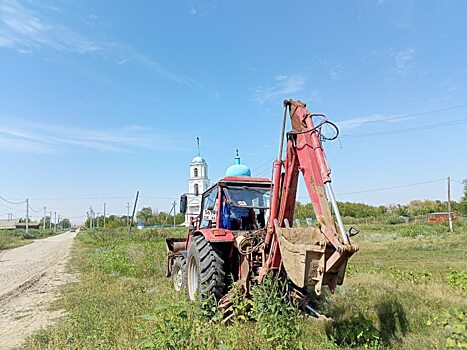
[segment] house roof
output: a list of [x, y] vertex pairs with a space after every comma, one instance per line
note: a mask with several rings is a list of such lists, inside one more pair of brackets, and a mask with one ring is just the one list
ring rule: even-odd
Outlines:
[[15, 229], [16, 225], [19, 221], [15, 219], [16, 220], [11, 220], [4, 219], [0, 220], [0, 230], [8, 230]]

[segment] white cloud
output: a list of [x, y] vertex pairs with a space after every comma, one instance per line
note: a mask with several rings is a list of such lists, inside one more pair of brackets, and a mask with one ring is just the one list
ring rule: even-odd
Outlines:
[[407, 48], [407, 49], [397, 52], [395, 55], [396, 68], [399, 73], [403, 75], [407, 75], [412, 67], [413, 65], [412, 63], [414, 58], [415, 50], [414, 48]]
[[[184, 75], [166, 67], [152, 58], [139, 52], [125, 44], [108, 42], [101, 43], [85, 36], [57, 21], [51, 20], [46, 11], [52, 11], [42, 6], [40, 12], [30, 6], [26, 7], [19, 0], [0, 0], [0, 48], [10, 48], [22, 53], [30, 53], [35, 50], [48, 49], [61, 52], [69, 52], [81, 54], [97, 54], [106, 61], [113, 61], [121, 66], [130, 60], [144, 67], [149, 71], [178, 84], [202, 90], [213, 97], [217, 97], [217, 92]], [[98, 19], [96, 15], [88, 15], [94, 21]], [[54, 8], [54, 12], [59, 10]], [[88, 23], [83, 22], [88, 25], [93, 26]]]
[[340, 129], [352, 129], [357, 128], [365, 124], [377, 122], [393, 123], [398, 122], [405, 121], [420, 117], [419, 115], [384, 115], [377, 114], [373, 115], [361, 117], [358, 117], [340, 121], [337, 121], [337, 124]]
[[173, 137], [166, 133], [147, 128], [136, 126], [129, 126], [117, 129], [89, 129], [42, 124], [24, 120], [20, 121], [3, 122], [0, 126], [0, 149], [31, 153], [57, 153], [80, 150], [91, 150], [107, 152], [128, 152], [137, 149], [145, 149], [172, 150], [177, 149], [178, 140], [177, 136]]
[[253, 90], [251, 99], [261, 104], [263, 104], [271, 100], [281, 98], [288, 98], [292, 97], [291, 94], [296, 94], [303, 91], [305, 88], [306, 80], [304, 76], [296, 74], [292, 75], [279, 75], [274, 78], [274, 82], [265, 86], [259, 87]]
[[44, 47], [59, 51], [66, 51], [78, 53], [87, 53], [97, 51], [101, 49], [97, 44], [75, 32], [62, 24], [44, 21], [38, 13], [25, 7], [19, 2], [15, 0], [2, 0], [0, 3], [0, 47], [7, 47], [15, 49], [19, 51], [24, 50], [31, 50]]

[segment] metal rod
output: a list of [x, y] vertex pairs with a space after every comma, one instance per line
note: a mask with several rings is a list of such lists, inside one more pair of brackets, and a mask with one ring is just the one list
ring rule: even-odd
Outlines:
[[285, 130], [286, 123], [287, 105], [286, 101], [284, 101], [284, 111], [282, 123], [281, 133], [279, 147], [278, 155], [277, 160], [280, 162], [282, 159], [283, 145]]
[[331, 202], [332, 207], [334, 210], [336, 218], [342, 238], [344, 244], [348, 244], [349, 242], [348, 236], [347, 236], [337, 204], [333, 190], [330, 182], [328, 182], [325, 184], [328, 191]]

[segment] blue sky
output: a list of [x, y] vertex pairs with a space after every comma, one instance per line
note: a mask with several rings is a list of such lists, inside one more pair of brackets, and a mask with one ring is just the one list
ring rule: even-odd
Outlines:
[[[341, 128], [341, 140], [325, 144], [333, 172], [334, 188], [340, 200], [361, 201], [373, 204], [404, 203], [412, 199], [446, 199], [445, 177], [453, 177], [453, 199], [461, 198], [461, 180], [467, 177], [467, 43], [465, 39], [467, 2], [459, 1], [413, 1], [369, 0], [333, 2], [211, 1], [34, 1], [0, 0], [0, 146], [3, 167], [0, 177], [0, 195], [10, 199], [31, 198], [31, 206], [36, 210], [46, 206], [78, 221], [91, 204], [95, 211], [102, 211], [102, 202], [107, 201], [108, 212], [124, 213], [136, 190], [141, 190], [141, 204], [167, 211], [170, 202], [186, 190], [189, 163], [195, 152], [195, 139], [200, 136], [202, 154], [208, 161], [211, 181], [218, 180], [233, 161], [235, 149], [239, 148], [242, 161], [253, 169], [253, 175], [269, 175], [269, 161], [276, 156], [283, 98], [297, 98], [307, 101], [310, 111], [324, 113]], [[2, 202], [0, 213], [12, 212], [17, 216], [24, 215], [24, 208]], [[422, 182], [430, 183], [391, 190], [344, 194]]]

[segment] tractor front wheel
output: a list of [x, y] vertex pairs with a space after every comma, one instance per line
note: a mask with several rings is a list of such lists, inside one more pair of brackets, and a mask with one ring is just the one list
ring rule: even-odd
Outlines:
[[200, 236], [195, 236], [190, 244], [187, 257], [187, 295], [189, 300], [194, 301], [199, 300], [203, 297], [209, 297], [212, 295], [218, 300], [224, 295], [226, 286], [224, 265], [224, 261], [222, 258], [222, 254], [219, 248], [207, 241], [201, 234]]
[[184, 288], [186, 287], [186, 259], [182, 256], [176, 258], [175, 259], [172, 266], [172, 280], [174, 287], [175, 291], [179, 292]]

